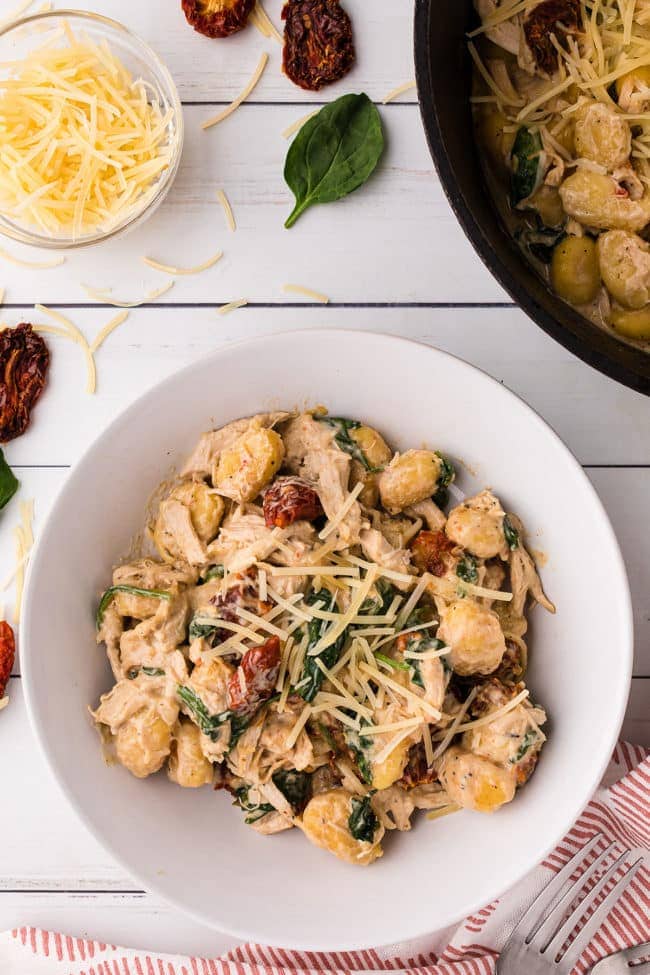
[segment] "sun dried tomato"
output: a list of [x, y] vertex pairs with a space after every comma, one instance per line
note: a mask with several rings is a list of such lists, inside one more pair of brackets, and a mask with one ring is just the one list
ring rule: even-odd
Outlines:
[[428, 766], [424, 744], [422, 742], [413, 745], [409, 751], [407, 764], [404, 770], [402, 777], [397, 784], [405, 789], [412, 789], [420, 785], [434, 783], [438, 778], [438, 773]]
[[307, 90], [315, 91], [342, 78], [351, 68], [355, 60], [352, 25], [349, 15], [342, 9], [338, 0], [288, 0], [281, 15], [285, 23], [285, 40], [283, 56], [283, 68], [288, 77], [297, 85]]
[[278, 636], [271, 636], [266, 642], [247, 651], [237, 669], [228, 682], [228, 708], [239, 716], [250, 716], [256, 711], [260, 704], [267, 700], [273, 693], [278, 676], [281, 658], [280, 643]]
[[531, 12], [524, 22], [524, 32], [527, 43], [539, 68], [549, 74], [553, 74], [558, 66], [558, 52], [551, 39], [551, 35], [555, 36], [557, 41], [561, 44], [565, 34], [578, 32], [580, 24], [580, 0], [543, 0]]
[[13, 631], [10, 625], [6, 622], [0, 620], [0, 701], [4, 696], [5, 692], [13, 666], [15, 658], [15, 639]]
[[15, 328], [6, 328], [0, 332], [0, 443], [5, 443], [21, 435], [29, 424], [31, 410], [41, 394], [44, 387], [50, 358], [48, 349], [42, 338], [34, 332], [30, 324], [22, 323]]
[[277, 479], [267, 490], [264, 495], [263, 505], [266, 527], [286, 528], [298, 520], [312, 521], [323, 515], [324, 511], [317, 492], [303, 479], [296, 477], [283, 477]]
[[444, 576], [446, 569], [445, 554], [454, 548], [454, 544], [443, 531], [432, 532], [424, 530], [419, 532], [410, 545], [413, 563], [421, 572], [428, 572], [438, 577]]
[[255, 0], [182, 0], [182, 9], [189, 24], [198, 32], [211, 38], [223, 38], [239, 31], [245, 27], [255, 4]]
[[[271, 609], [273, 604], [261, 601], [259, 597], [256, 570], [251, 568], [244, 573], [238, 573], [225, 594], [218, 594], [212, 597], [210, 601], [215, 607], [220, 618], [231, 622], [240, 624], [245, 622], [239, 615], [238, 609], [242, 608], [257, 615], [263, 615]], [[222, 629], [215, 632], [216, 639], [222, 641], [232, 636], [232, 632]]]

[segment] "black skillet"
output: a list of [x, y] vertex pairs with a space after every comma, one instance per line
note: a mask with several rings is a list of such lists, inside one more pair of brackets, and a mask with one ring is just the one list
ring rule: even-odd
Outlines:
[[632, 347], [592, 325], [554, 294], [528, 263], [502, 224], [490, 200], [482, 175], [474, 140], [470, 105], [471, 61], [467, 51], [465, 33], [474, 22], [471, 0], [415, 0], [415, 62], [421, 113], [430, 149], [444, 189], [460, 223], [482, 260], [509, 294], [538, 325], [570, 351], [601, 372], [636, 390], [650, 396], [650, 353]]

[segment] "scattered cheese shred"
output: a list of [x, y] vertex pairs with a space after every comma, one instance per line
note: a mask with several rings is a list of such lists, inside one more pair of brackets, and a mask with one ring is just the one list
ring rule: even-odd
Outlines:
[[359, 481], [349, 494], [344, 503], [335, 516], [329, 520], [326, 526], [319, 534], [319, 539], [324, 540], [330, 536], [344, 519], [350, 510], [363, 489], [364, 485], [363, 481]]
[[321, 109], [319, 108], [308, 113], [289, 125], [281, 134], [283, 138], [288, 139], [303, 127], [303, 125], [318, 114]]
[[389, 103], [405, 93], [416, 88], [416, 80], [411, 80], [393, 89], [384, 97], [383, 102], [384, 105]]
[[300, 734], [306, 724], [312, 710], [311, 705], [306, 704], [291, 731], [287, 737], [284, 745], [285, 749], [290, 750], [295, 745]]
[[202, 123], [202, 129], [206, 130], [226, 119], [229, 116], [247, 99], [258, 83], [266, 67], [269, 57], [267, 53], [263, 53], [256, 69], [249, 83], [239, 96], [224, 110], [216, 116]]
[[249, 299], [243, 298], [232, 301], [222, 306], [218, 310], [218, 315], [225, 316], [231, 312], [247, 305]]
[[447, 805], [443, 806], [439, 809], [428, 812], [426, 818], [429, 820], [435, 820], [461, 811], [461, 807], [454, 803], [450, 803]]
[[477, 693], [478, 688], [474, 687], [459, 710], [452, 723], [442, 737], [442, 740], [433, 753], [433, 761], [440, 757], [446, 750], [451, 741], [456, 734], [465, 715], [468, 711]]
[[1, 258], [16, 266], [37, 270], [49, 269], [60, 266], [65, 262], [65, 257], [63, 256], [48, 261], [38, 262], [29, 261], [21, 259], [1, 248], [0, 249], [0, 258]]
[[86, 359], [87, 367], [87, 378], [86, 393], [93, 395], [96, 391], [96, 367], [93, 352], [85, 337], [78, 327], [66, 317], [61, 314], [42, 305], [36, 303], [35, 310], [47, 315], [60, 322], [68, 332], [73, 341], [81, 347]]
[[470, 729], [476, 729], [483, 726], [488, 725], [517, 707], [528, 697], [530, 693], [528, 689], [524, 689], [511, 700], [501, 707], [480, 718], [474, 720], [460, 725], [456, 728], [456, 733], [461, 733]]
[[231, 205], [224, 190], [220, 189], [217, 193], [217, 198], [221, 204], [228, 228], [233, 233], [236, 229], [236, 223]]
[[273, 23], [262, 5], [261, 0], [257, 1], [252, 13], [252, 17], [253, 23], [265, 37], [273, 37], [278, 43], [283, 44], [283, 37]]
[[415, 726], [411, 724], [389, 742], [386, 745], [375, 757], [374, 762], [378, 765], [380, 765], [388, 759], [388, 758], [404, 740], [413, 734]]
[[129, 315], [129, 311], [123, 311], [114, 316], [100, 331], [90, 346], [92, 354], [96, 352], [114, 330], [126, 321]]
[[147, 257], [143, 258], [144, 263], [156, 270], [172, 275], [192, 275], [200, 273], [214, 266], [223, 256], [223, 252], [219, 250], [216, 254], [201, 264], [188, 268], [182, 268], [163, 264]]
[[59, 36], [55, 31], [46, 43], [10, 65], [13, 74], [0, 80], [0, 115], [3, 120], [3, 151], [0, 157], [0, 204], [4, 213], [51, 237], [78, 239], [87, 234], [108, 233], [145, 208], [155, 196], [161, 179], [172, 163], [176, 137], [173, 124], [173, 109], [159, 100], [157, 93], [140, 79], [134, 78], [105, 42], [95, 43], [82, 33], [78, 38], [67, 23]]
[[16, 582], [15, 587], [14, 620], [17, 625], [20, 619], [25, 573], [25, 565], [33, 546], [33, 524], [34, 500], [20, 502], [20, 512], [21, 524], [14, 529], [15, 549], [17, 569], [15, 575]]
[[409, 690], [392, 678], [378, 670], [377, 667], [372, 667], [368, 664], [362, 662], [359, 666], [361, 670], [373, 679], [376, 683], [385, 685], [399, 694], [420, 709], [428, 713], [437, 721], [442, 717], [441, 712], [424, 699]]
[[309, 298], [318, 303], [323, 304], [329, 304], [330, 300], [329, 297], [321, 293], [300, 285], [292, 284], [283, 284], [282, 291], [286, 294], [292, 294]]
[[110, 298], [110, 289], [94, 289], [85, 285], [82, 285], [84, 291], [94, 300], [114, 307], [129, 308], [139, 307], [143, 305], [151, 302], [170, 291], [176, 282], [172, 281], [158, 289], [146, 294], [142, 299], [130, 302], [120, 301]]

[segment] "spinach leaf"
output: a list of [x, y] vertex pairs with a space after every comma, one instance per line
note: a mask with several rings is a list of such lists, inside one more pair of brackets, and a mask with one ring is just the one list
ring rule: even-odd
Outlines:
[[549, 265], [552, 261], [553, 252], [556, 246], [567, 237], [564, 229], [552, 229], [542, 225], [537, 229], [527, 227], [515, 233], [514, 238], [526, 252], [545, 265]]
[[379, 823], [377, 817], [372, 808], [371, 803], [370, 796], [366, 796], [362, 798], [354, 797], [351, 800], [352, 811], [348, 820], [348, 827], [353, 837], [357, 840], [372, 843]]
[[512, 168], [511, 183], [511, 201], [513, 206], [530, 197], [540, 186], [544, 171], [544, 159], [542, 141], [539, 132], [530, 130], [525, 126], [521, 126], [517, 132], [511, 153]]
[[212, 622], [208, 617], [198, 614], [190, 621], [189, 632], [189, 637], [190, 641], [200, 638], [210, 638], [219, 628], [219, 620]]
[[0, 447], [0, 510], [5, 507], [14, 495], [19, 487], [19, 483], [5, 459], [2, 449]]
[[376, 659], [381, 661], [396, 670], [409, 671], [411, 669], [410, 665], [404, 662], [398, 661], [378, 651], [375, 651], [374, 655]]
[[135, 679], [141, 671], [145, 675], [152, 677], [164, 676], [165, 672], [163, 669], [143, 666], [144, 667], [132, 667], [127, 673], [127, 678], [131, 680]]
[[511, 550], [516, 550], [520, 545], [519, 532], [514, 527], [507, 514], [505, 515], [503, 521], [503, 530], [506, 542]]
[[[436, 638], [430, 638], [420, 639], [413, 637], [408, 640], [406, 649], [411, 652], [422, 653], [429, 650], [442, 650], [446, 645], [444, 642]], [[425, 687], [420, 668], [420, 662], [412, 658], [408, 658], [413, 670], [412, 678], [412, 682], [424, 690]]]
[[198, 584], [201, 585], [206, 583], [216, 578], [223, 579], [225, 574], [225, 568], [222, 564], [217, 564], [206, 570]]
[[232, 712], [227, 710], [216, 715], [211, 715], [202, 699], [190, 688], [183, 685], [177, 685], [177, 694], [181, 701], [186, 705], [190, 712], [193, 720], [200, 730], [213, 741], [217, 741], [221, 732], [223, 725], [233, 718]]
[[[334, 643], [319, 654], [310, 656], [309, 652], [316, 646], [332, 624], [327, 621], [315, 618], [308, 623], [309, 640], [307, 645], [304, 665], [301, 679], [294, 689], [305, 701], [312, 702], [324, 682], [324, 675], [317, 663], [319, 658], [329, 670], [338, 660], [345, 640], [346, 630], [342, 633]], [[325, 589], [309, 593], [305, 600], [307, 604], [322, 609], [332, 610], [335, 605], [335, 596]]]
[[152, 597], [167, 601], [171, 600], [172, 596], [170, 592], [165, 591], [145, 589], [128, 585], [122, 584], [113, 586], [106, 590], [101, 599], [98, 608], [96, 616], [96, 624], [98, 629], [101, 625], [107, 608], [110, 603], [116, 594], [121, 592], [148, 597]]
[[254, 803], [249, 796], [250, 787], [246, 786], [241, 786], [233, 792], [234, 804], [239, 806], [246, 814], [244, 821], [248, 826], [258, 821], [271, 812], [275, 811], [274, 807], [268, 802], [262, 803]]
[[303, 125], [289, 149], [285, 163], [284, 178], [296, 198], [295, 208], [285, 223], [286, 228], [291, 228], [303, 212], [313, 205], [332, 202], [346, 196], [364, 184], [376, 168], [384, 148], [384, 139], [379, 112], [366, 94], [347, 94], [322, 108], [318, 114]]
[[455, 470], [452, 464], [437, 450], [436, 455], [441, 459], [441, 469], [437, 484], [437, 490], [433, 497], [434, 502], [438, 507], [443, 508], [447, 505], [449, 498], [448, 486], [455, 478]]
[[367, 737], [363, 737], [363, 730], [359, 733], [350, 729], [345, 729], [344, 736], [347, 745], [354, 758], [362, 779], [367, 785], [371, 785], [373, 777], [371, 762], [368, 754], [372, 747], [372, 740]]
[[318, 722], [318, 727], [321, 735], [326, 743], [333, 752], [337, 753], [337, 746], [335, 741], [332, 735], [326, 725], [322, 722]]
[[478, 583], [478, 573], [476, 559], [472, 556], [467, 554], [459, 560], [456, 570], [457, 576], [463, 581], [472, 584]]
[[306, 772], [301, 772], [294, 770], [280, 770], [272, 775], [272, 781], [287, 800], [296, 814], [301, 812], [309, 800], [311, 789], [311, 775]]
[[316, 420], [329, 426], [336, 431], [334, 440], [339, 448], [361, 463], [365, 470], [372, 473], [376, 473], [384, 469], [373, 467], [369, 462], [364, 452], [355, 439], [351, 436], [350, 431], [358, 429], [362, 426], [361, 422], [340, 417], [316, 416]]
[[511, 764], [516, 764], [521, 761], [536, 741], [538, 736], [536, 731], [530, 728], [525, 734], [521, 745], [513, 759], [511, 760]]
[[396, 589], [386, 580], [380, 577], [373, 586], [376, 594], [365, 599], [359, 611], [359, 615], [379, 615], [386, 614], [396, 594]]

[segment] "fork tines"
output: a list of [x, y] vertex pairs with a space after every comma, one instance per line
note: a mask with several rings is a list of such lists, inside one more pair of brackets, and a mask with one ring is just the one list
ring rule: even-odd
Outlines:
[[[561, 957], [560, 970], [569, 973], [639, 869], [643, 858], [637, 859], [623, 875], [618, 875], [624, 870], [631, 851], [626, 849], [618, 855], [615, 842], [609, 843], [576, 879], [572, 879], [577, 867], [594, 852], [604, 839], [602, 834], [596, 834], [582, 849], [575, 854], [538, 896], [519, 921], [501, 955], [501, 964], [534, 955], [543, 956], [550, 965]], [[562, 955], [562, 949], [578, 924], [586, 916], [586, 921]], [[598, 902], [613, 880], [615, 886]], [[614, 860], [604, 869], [612, 855]]]

